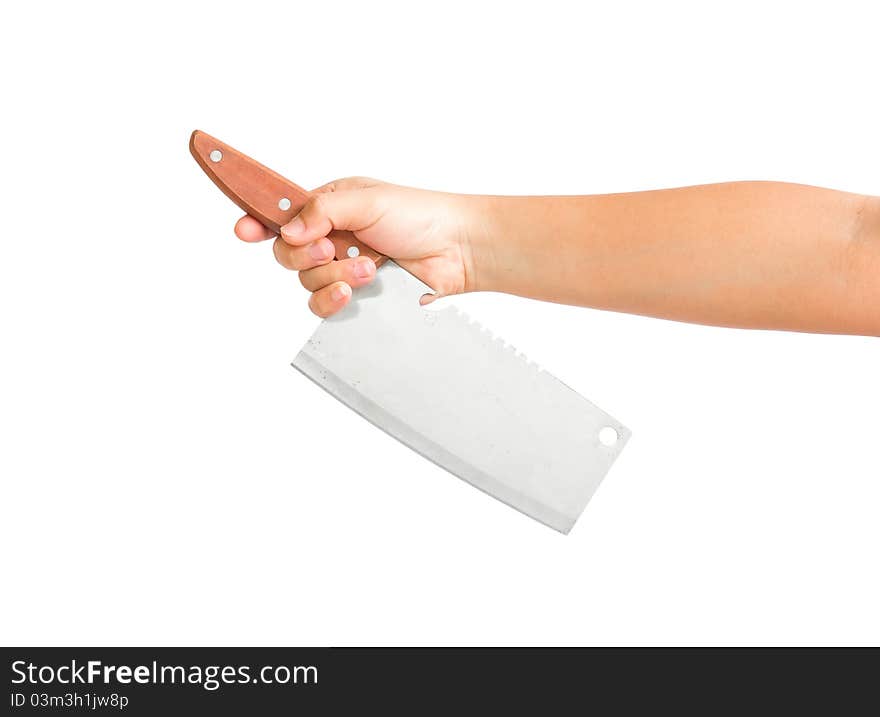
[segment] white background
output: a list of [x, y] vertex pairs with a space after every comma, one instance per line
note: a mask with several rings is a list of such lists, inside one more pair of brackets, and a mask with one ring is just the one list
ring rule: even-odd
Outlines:
[[2, 491], [0, 641], [6, 644], [864, 644], [880, 642], [880, 457], [877, 452], [880, 349], [877, 339], [723, 330], [544, 304], [496, 295], [463, 296], [454, 301], [634, 430], [633, 438], [568, 538], [547, 529], [457, 480], [373, 428], [288, 366], [317, 323], [295, 276], [275, 265], [269, 245], [243, 246], [231, 234], [238, 211], [199, 170], [186, 149], [193, 128], [207, 130], [307, 187], [353, 173], [444, 190], [496, 193], [595, 193], [740, 179], [782, 179], [880, 195], [877, 19], [870, 3], [733, 3], [480, 4], [355, 2], [154, 4], [22, 3], [4, 5], [0, 26], [3, 74], [0, 413]]

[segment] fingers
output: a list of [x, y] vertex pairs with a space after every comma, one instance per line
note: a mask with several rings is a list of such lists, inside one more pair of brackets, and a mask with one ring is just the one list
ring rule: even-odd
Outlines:
[[351, 298], [352, 290], [350, 286], [344, 282], [338, 281], [315, 292], [311, 296], [309, 302], [309, 307], [313, 313], [322, 318], [325, 318], [337, 312], [345, 306]]
[[237, 237], [241, 240], [249, 243], [262, 241], [273, 237], [276, 235], [253, 217], [246, 215], [237, 221], [234, 231]]
[[303, 287], [309, 291], [315, 292], [333, 283], [342, 281], [354, 288], [366, 285], [374, 278], [376, 271], [375, 263], [368, 257], [363, 256], [352, 259], [347, 259], [333, 262], [304, 271], [300, 272], [299, 277]]
[[[235, 233], [241, 240], [249, 243], [262, 241], [272, 238], [277, 235], [252, 216], [246, 215], [239, 219], [235, 226]], [[350, 177], [332, 181], [313, 190], [314, 194], [327, 194], [367, 189], [382, 184], [377, 180], [365, 177]], [[334, 215], [337, 215], [337, 202], [335, 198], [328, 203], [334, 210]], [[361, 198], [359, 204], [362, 208], [368, 208], [369, 201]], [[340, 214], [336, 219], [341, 222], [345, 222], [345, 217]], [[343, 201], [341, 205], [348, 205], [349, 201]], [[308, 214], [311, 216], [314, 210]], [[335, 220], [331, 216], [331, 222]]]
[[296, 271], [303, 271], [332, 262], [335, 254], [335, 247], [329, 239], [323, 238], [304, 246], [291, 246], [278, 237], [273, 244], [273, 250], [276, 260], [285, 268]]
[[281, 237], [287, 243], [293, 246], [303, 246], [329, 234], [332, 230], [344, 230], [357, 231], [365, 229], [376, 223], [381, 217], [382, 211], [379, 205], [377, 192], [367, 189], [335, 190], [318, 193], [306, 204], [297, 216], [281, 229]]
[[[324, 238], [303, 247], [292, 247], [279, 238], [273, 243], [276, 259], [286, 268], [299, 271], [299, 277], [304, 288], [313, 293], [309, 301], [309, 307], [316, 315], [325, 318], [337, 312], [349, 302], [352, 288], [368, 285], [376, 275], [376, 264], [368, 257], [364, 256], [337, 261], [333, 261], [334, 249], [332, 242]], [[316, 258], [320, 252], [322, 258]]]
[[[315, 190], [315, 194], [294, 219], [282, 228], [281, 235], [273, 244], [273, 251], [277, 261], [286, 268], [300, 272], [300, 280], [304, 287], [312, 293], [308, 306], [319, 317], [325, 318], [335, 313], [348, 304], [352, 295], [352, 288], [366, 285], [374, 278], [376, 271], [375, 263], [367, 256], [334, 261], [335, 248], [329, 237], [345, 236], [340, 232], [368, 229], [382, 217], [378, 193], [368, 191], [380, 182], [363, 178], [351, 178], [332, 182]], [[253, 217], [245, 216], [236, 223], [235, 234], [245, 242], [257, 242], [272, 238], [274, 234]]]

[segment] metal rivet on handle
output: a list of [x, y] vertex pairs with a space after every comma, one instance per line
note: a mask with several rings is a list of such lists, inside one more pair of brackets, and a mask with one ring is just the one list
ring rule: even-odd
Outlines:
[[289, 210], [291, 206], [291, 202], [288, 198], [284, 197], [279, 200], [278, 204], [278, 208], [283, 211]]
[[356, 258], [359, 254], [359, 250], [357, 246], [351, 245], [353, 246], [349, 246], [346, 253], [349, 258]]
[[222, 151], [215, 149], [210, 152], [209, 157], [211, 161], [217, 163], [222, 159]]

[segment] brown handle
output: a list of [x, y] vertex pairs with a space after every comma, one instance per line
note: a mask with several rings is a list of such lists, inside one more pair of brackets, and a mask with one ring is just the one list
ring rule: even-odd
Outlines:
[[[190, 139], [190, 150], [197, 163], [215, 184], [246, 213], [254, 217], [275, 233], [298, 213], [312, 195], [302, 188], [235, 149], [203, 132], [195, 130]], [[388, 259], [356, 239], [351, 232], [335, 232], [331, 238], [336, 250], [335, 258], [339, 260], [352, 256], [365, 255], [373, 259], [378, 266]]]

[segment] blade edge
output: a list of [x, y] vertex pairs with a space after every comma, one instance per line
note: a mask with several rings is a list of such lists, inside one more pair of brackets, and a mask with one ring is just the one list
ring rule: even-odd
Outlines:
[[304, 351], [300, 351], [292, 362], [293, 367], [331, 395], [375, 426], [403, 444], [453, 475], [467, 482], [476, 488], [522, 513], [564, 534], [569, 533], [577, 518], [571, 518], [513, 489], [459, 458], [442, 446], [418, 433], [374, 402], [366, 398]]

